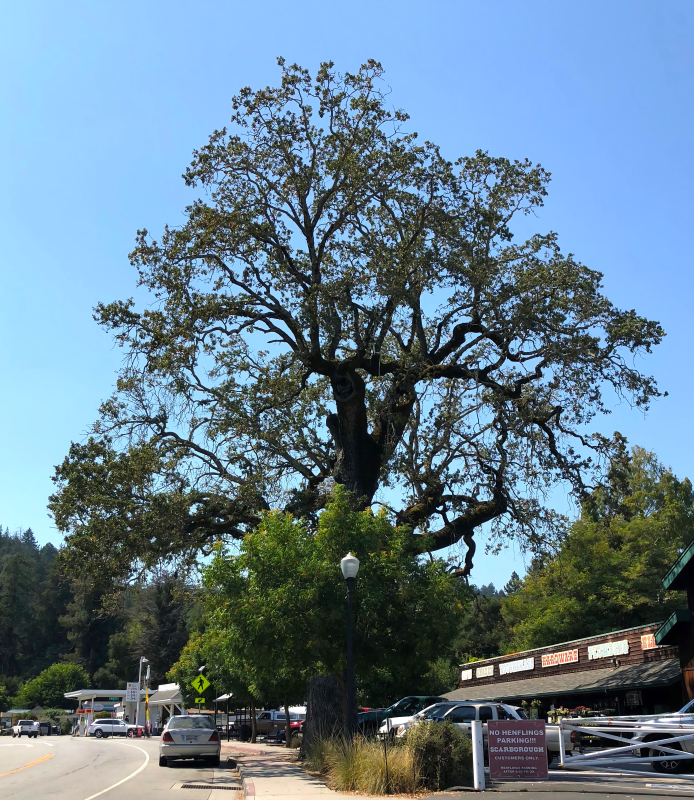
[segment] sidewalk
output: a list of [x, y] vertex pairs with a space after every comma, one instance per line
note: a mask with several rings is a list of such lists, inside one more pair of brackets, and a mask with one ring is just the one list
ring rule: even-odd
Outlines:
[[[487, 777], [487, 792], [497, 800], [518, 800], [520, 792], [524, 800], [545, 800], [549, 797], [567, 800], [589, 800], [607, 798], [618, 800], [652, 797], [694, 797], [694, 782], [678, 776], [665, 777], [652, 773], [644, 773], [643, 777], [620, 773], [608, 774], [565, 772], [550, 769], [550, 779], [546, 782], [490, 782]], [[298, 751], [266, 744], [223, 743], [222, 753], [235, 759], [244, 790], [244, 797], [250, 800], [270, 798], [295, 798], [306, 796], [307, 800], [314, 798], [347, 798], [356, 799], [356, 795], [331, 791], [323, 782], [308, 775], [297, 763]], [[419, 796], [419, 800], [462, 800], [480, 794], [468, 788], [456, 787], [454, 789], [424, 797]]]
[[351, 798], [355, 796], [332, 791], [322, 782], [308, 775], [297, 763], [298, 751], [272, 745], [258, 744], [223, 743], [222, 752], [237, 759], [237, 766], [244, 788], [244, 796], [250, 800], [257, 798], [294, 798], [299, 797], [314, 798]]

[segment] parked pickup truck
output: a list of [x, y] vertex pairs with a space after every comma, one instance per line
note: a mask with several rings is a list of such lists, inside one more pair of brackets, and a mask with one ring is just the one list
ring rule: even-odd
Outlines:
[[18, 720], [17, 724], [12, 727], [12, 734], [13, 738], [20, 737], [26, 734], [30, 739], [31, 737], [38, 738], [38, 730], [33, 730], [33, 720]]
[[[286, 726], [286, 716], [284, 711], [272, 710], [260, 712], [256, 718], [256, 733], [259, 735], [267, 735], [272, 731]], [[300, 722], [306, 718], [306, 713], [294, 712], [290, 711], [290, 723], [296, 722]]]
[[445, 702], [445, 699], [437, 696], [406, 696], [386, 709], [372, 709], [358, 714], [358, 722], [360, 731], [365, 734], [375, 734], [384, 721], [391, 719], [391, 729], [394, 725], [396, 720], [408, 719], [418, 712], [436, 703]]
[[[522, 710], [503, 703], [481, 703], [444, 701], [423, 710], [407, 720], [401, 722], [395, 730], [395, 737], [403, 737], [408, 729], [423, 721], [450, 721], [460, 729], [469, 734], [471, 730], [471, 721], [476, 720], [482, 721], [482, 728], [485, 751], [487, 747], [487, 736], [488, 722], [496, 720], [517, 720], [526, 719]], [[559, 752], [559, 726], [548, 724], [545, 728], [549, 763]], [[564, 734], [564, 742], [566, 750], [570, 751], [573, 746], [572, 732], [566, 730]]]

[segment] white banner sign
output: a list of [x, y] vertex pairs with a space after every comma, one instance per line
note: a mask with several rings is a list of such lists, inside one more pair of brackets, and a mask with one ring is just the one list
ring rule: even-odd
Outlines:
[[535, 659], [532, 657], [499, 664], [499, 671], [501, 675], [523, 671], [533, 670], [535, 665], [534, 663]]
[[627, 655], [629, 652], [629, 647], [628, 640], [620, 640], [622, 641], [604, 643], [588, 647], [588, 659], [592, 660], [620, 655]]
[[473, 676], [473, 672], [472, 669], [461, 670], [460, 679], [462, 681], [471, 680]]
[[476, 678], [489, 677], [493, 676], [494, 672], [494, 665], [480, 667], [475, 670], [475, 674]]
[[125, 698], [126, 702], [139, 702], [139, 687], [137, 682], [128, 682], [126, 685], [126, 696]]

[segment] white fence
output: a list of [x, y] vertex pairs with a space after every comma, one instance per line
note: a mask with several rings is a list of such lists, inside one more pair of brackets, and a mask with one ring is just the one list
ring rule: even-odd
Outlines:
[[[666, 766], [658, 771], [675, 773], [680, 762], [694, 760], [694, 715], [674, 716], [663, 722], [662, 715], [636, 719], [619, 717], [559, 719], [560, 768], [587, 767], [612, 769], [634, 763], [642, 764], [658, 762]], [[593, 736], [599, 736], [601, 749], [590, 752], [573, 753], [567, 758], [564, 731]], [[620, 769], [620, 771], [643, 775], [642, 771]], [[605, 746], [604, 740], [614, 741], [615, 746]], [[647, 756], [641, 756], [643, 750], [649, 751]]]

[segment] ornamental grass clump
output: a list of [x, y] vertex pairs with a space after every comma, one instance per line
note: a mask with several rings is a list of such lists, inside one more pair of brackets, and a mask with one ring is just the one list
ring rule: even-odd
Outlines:
[[373, 794], [383, 794], [387, 792], [399, 794], [415, 792], [421, 785], [414, 752], [401, 741], [387, 745], [387, 769], [383, 744], [380, 740], [357, 737], [349, 744], [338, 738], [313, 741], [306, 749], [305, 763], [308, 768], [319, 772], [326, 777], [330, 788], [337, 791], [357, 791]]
[[469, 737], [449, 723], [426, 723], [415, 725], [404, 738], [387, 744], [387, 754], [381, 740], [357, 737], [350, 744], [339, 738], [313, 740], [305, 751], [305, 766], [325, 776], [331, 789], [338, 791], [355, 791], [378, 795], [387, 793], [398, 794], [413, 793], [424, 790], [438, 790], [458, 786], [472, 785], [472, 749]]

